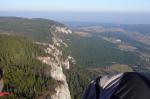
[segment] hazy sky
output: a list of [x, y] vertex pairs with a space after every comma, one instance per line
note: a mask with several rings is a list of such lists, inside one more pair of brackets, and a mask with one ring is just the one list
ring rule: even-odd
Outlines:
[[113, 11], [118, 12], [122, 11], [129, 12], [150, 12], [150, 0], [1, 0], [0, 3], [0, 10], [3, 11]]
[[0, 16], [14, 16], [29, 17], [33, 17], [48, 18], [60, 21], [84, 21], [110, 23], [114, 22], [121, 23], [146, 23], [150, 24], [150, 0], [1, 0], [0, 3]]

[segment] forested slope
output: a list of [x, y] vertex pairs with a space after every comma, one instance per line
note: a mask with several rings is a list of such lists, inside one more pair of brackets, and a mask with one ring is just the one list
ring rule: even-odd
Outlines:
[[14, 35], [15, 34], [19, 35], [33, 39], [37, 41], [44, 42], [51, 42], [52, 34], [49, 32], [53, 32], [49, 30], [50, 26], [54, 25], [57, 26], [65, 26], [62, 24], [51, 20], [36, 18], [30, 19], [26, 18], [10, 17], [0, 17], [0, 33], [5, 34], [7, 33], [8, 34]]
[[138, 64], [143, 64], [143, 60], [135, 53], [131, 52], [120, 51], [122, 50], [117, 49], [117, 46], [102, 39], [97, 37], [81, 37], [76, 35], [72, 35], [74, 36], [71, 36], [69, 41], [68, 41], [70, 45], [70, 49], [72, 53], [72, 54], [75, 58], [77, 60], [77, 64], [81, 66], [81, 67], [85, 66], [86, 67], [96, 67], [109, 66], [113, 63], [118, 63], [131, 65]]
[[52, 90], [51, 91], [52, 94], [54, 92], [53, 87], [56, 87], [58, 83], [49, 76], [48, 78], [44, 73], [44, 69], [50, 69], [50, 67], [45, 64], [44, 64], [37, 60], [36, 59], [37, 56], [41, 56], [45, 55], [45, 54], [42, 49], [39, 45], [33, 44], [33, 42], [24, 38], [19, 37], [15, 36], [0, 35], [0, 68], [2, 68], [4, 72], [4, 82], [5, 86], [4, 87], [4, 91], [7, 91], [12, 93], [9, 98], [21, 99], [24, 98], [36, 98], [43, 94], [48, 90]]

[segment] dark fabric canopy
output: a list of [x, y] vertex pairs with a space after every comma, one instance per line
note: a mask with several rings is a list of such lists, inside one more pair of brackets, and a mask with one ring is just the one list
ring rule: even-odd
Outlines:
[[[103, 77], [99, 77], [94, 81], [92, 81], [90, 85], [88, 87], [84, 94], [83, 99], [150, 99], [150, 80], [144, 75], [139, 73], [133, 72], [126, 72], [128, 73], [123, 73], [122, 75], [110, 77], [111, 78], [107, 80], [105, 79], [105, 84], [103, 81], [103, 87], [101, 83], [103, 79]], [[106, 78], [105, 76], [104, 78]], [[98, 79], [100, 80], [97, 80]]]

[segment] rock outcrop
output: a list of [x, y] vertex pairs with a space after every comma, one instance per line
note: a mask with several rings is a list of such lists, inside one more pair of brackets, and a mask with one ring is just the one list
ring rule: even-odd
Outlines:
[[40, 57], [36, 58], [38, 59], [44, 63], [49, 64], [47, 65], [51, 66], [50, 72], [49, 70], [45, 71], [46, 75], [49, 75], [54, 79], [59, 82], [60, 82], [58, 86], [55, 89], [55, 94], [51, 95], [51, 99], [71, 99], [69, 88], [66, 80], [66, 76], [64, 75], [63, 70], [62, 68], [69, 69], [70, 67], [70, 63], [71, 61], [74, 65], [75, 63], [75, 62], [74, 58], [69, 55], [67, 57], [63, 57], [63, 54], [61, 49], [59, 49], [63, 44], [63, 47], [68, 47], [68, 45], [61, 39], [57, 36], [57, 33], [64, 33], [66, 35], [72, 33], [72, 31], [65, 27], [64, 28], [62, 27], [53, 27], [55, 26], [51, 27], [52, 30], [53, 28], [53, 33], [51, 32], [53, 34], [52, 41], [53, 39], [53, 43], [51, 44], [42, 43], [38, 43], [38, 44], [42, 44], [42, 45], [46, 46], [45, 51], [48, 55], [47, 57]]

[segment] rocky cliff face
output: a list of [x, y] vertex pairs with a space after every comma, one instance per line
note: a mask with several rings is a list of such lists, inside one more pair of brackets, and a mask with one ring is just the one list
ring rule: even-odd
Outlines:
[[51, 96], [52, 99], [71, 99], [69, 88], [66, 80], [66, 76], [64, 75], [63, 70], [62, 68], [69, 69], [70, 67], [70, 65], [71, 61], [74, 65], [75, 61], [74, 58], [69, 55], [66, 57], [64, 57], [62, 50], [59, 48], [63, 46], [64, 47], [68, 47], [68, 45], [64, 42], [63, 41], [58, 35], [61, 35], [61, 33], [65, 33], [62, 35], [67, 35], [72, 33], [72, 31], [65, 27], [57, 27], [54, 26], [50, 27], [50, 28], [51, 32], [52, 30], [54, 31], [50, 33], [54, 34], [52, 38], [53, 42], [52, 44], [40, 43], [37, 44], [41, 44], [45, 46], [46, 46], [45, 51], [48, 55], [47, 57], [38, 57], [38, 59], [42, 61], [44, 63], [48, 64], [51, 68], [50, 72], [49, 70], [47, 70], [45, 71], [46, 75], [49, 75], [54, 79], [59, 82], [59, 84], [55, 89], [56, 93]]

